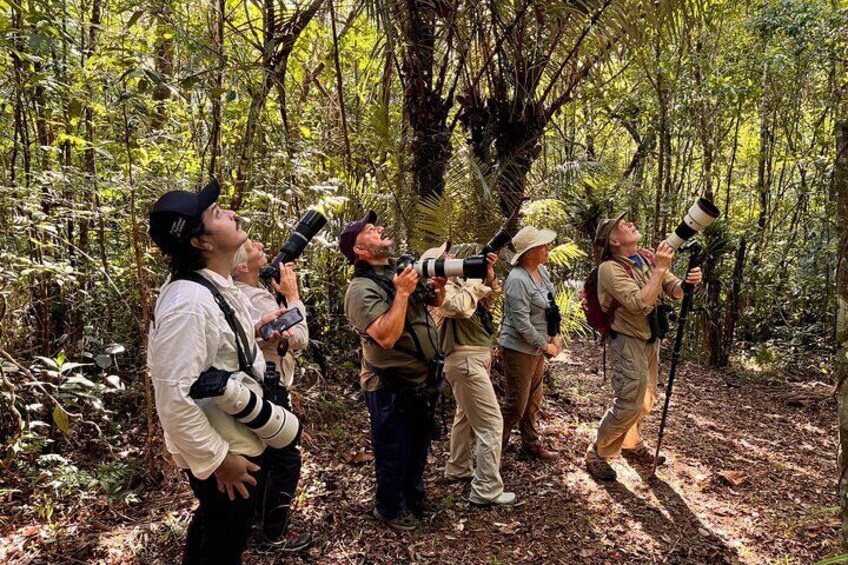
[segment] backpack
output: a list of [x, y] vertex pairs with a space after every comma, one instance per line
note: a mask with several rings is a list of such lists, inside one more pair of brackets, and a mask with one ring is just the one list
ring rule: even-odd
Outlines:
[[[631, 264], [624, 260], [612, 257], [603, 260], [593, 269], [584, 282], [582, 296], [582, 307], [588, 324], [604, 339], [611, 331], [611, 327], [616, 310], [622, 305], [614, 298], [608, 311], [604, 311], [601, 306], [598, 291], [598, 273], [600, 265], [607, 261], [614, 261], [620, 265], [631, 279], [635, 279]], [[649, 251], [644, 249], [640, 249], [636, 252], [651, 268], [655, 267], [654, 255]]]

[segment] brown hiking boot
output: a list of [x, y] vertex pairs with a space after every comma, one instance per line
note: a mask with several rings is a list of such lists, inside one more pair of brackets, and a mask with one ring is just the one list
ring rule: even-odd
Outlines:
[[524, 446], [524, 452], [531, 457], [541, 460], [554, 460], [560, 456], [557, 452], [546, 449], [542, 444], [533, 444]]
[[617, 481], [617, 474], [607, 461], [597, 457], [586, 457], [586, 465], [587, 469], [594, 479], [601, 481]]
[[400, 531], [414, 531], [419, 525], [419, 521], [410, 512], [404, 512], [394, 518], [388, 518], [384, 516], [375, 508], [373, 510], [373, 516], [378, 520], [382, 522], [392, 529]]
[[[646, 445], [642, 445], [639, 449], [623, 449], [622, 454], [629, 462], [633, 462], [647, 467], [654, 465], [654, 454]], [[658, 455], [656, 462], [656, 466], [658, 467], [663, 465], [666, 461], [666, 457], [662, 455]]]

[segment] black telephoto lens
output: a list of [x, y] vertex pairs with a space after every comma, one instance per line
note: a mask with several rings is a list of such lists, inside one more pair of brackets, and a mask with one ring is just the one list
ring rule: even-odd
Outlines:
[[512, 236], [506, 229], [502, 229], [485, 245], [481, 253], [484, 256], [490, 253], [497, 253], [512, 240]]
[[293, 261], [299, 258], [312, 238], [326, 225], [327, 221], [326, 217], [316, 210], [309, 210], [297, 224], [293, 233], [282, 247], [277, 256], [267, 265], [260, 270], [260, 277], [266, 281], [274, 280], [279, 282], [279, 266]]

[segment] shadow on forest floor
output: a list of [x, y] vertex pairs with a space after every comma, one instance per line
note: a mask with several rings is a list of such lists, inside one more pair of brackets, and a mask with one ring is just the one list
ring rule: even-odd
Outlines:
[[[306, 439], [304, 471], [293, 528], [315, 534], [316, 544], [306, 555], [293, 557], [248, 550], [246, 564], [294, 562], [345, 563], [715, 563], [812, 562], [837, 551], [838, 526], [833, 459], [835, 451], [835, 402], [831, 399], [794, 406], [784, 400], [794, 385], [734, 377], [684, 364], [677, 379], [664, 452], [670, 459], [654, 479], [622, 459], [614, 463], [620, 480], [611, 484], [595, 483], [585, 471], [582, 458], [609, 400], [609, 385], [602, 381], [598, 347], [577, 342], [550, 366], [542, 425], [550, 443], [562, 452], [559, 460], [542, 465], [522, 458], [511, 445], [504, 451], [503, 476], [507, 489], [517, 492], [518, 505], [478, 510], [466, 501], [468, 487], [441, 481], [449, 440], [434, 443], [426, 478], [432, 509], [419, 531], [403, 535], [383, 529], [370, 515], [374, 487], [366, 411], [353, 388], [331, 383], [304, 393], [303, 404], [311, 431]], [[134, 505], [81, 507], [77, 515], [59, 518], [51, 531], [38, 524], [14, 524], [1, 531], [0, 556], [13, 563], [177, 563], [194, 500], [171, 466], [160, 490], [149, 491]], [[660, 402], [643, 433], [650, 444], [655, 441]]]

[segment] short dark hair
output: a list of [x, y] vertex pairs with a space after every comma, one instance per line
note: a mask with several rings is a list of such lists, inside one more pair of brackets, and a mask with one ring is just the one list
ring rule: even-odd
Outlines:
[[193, 245], [191, 241], [193, 237], [197, 237], [208, 233], [202, 221], [193, 230], [189, 237], [175, 241], [170, 242], [170, 244], [161, 248], [163, 253], [167, 257], [169, 271], [172, 276], [176, 276], [196, 271], [206, 267], [206, 260], [202, 254], [202, 250]]

